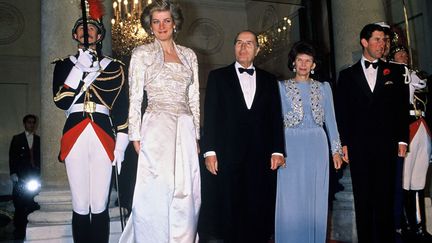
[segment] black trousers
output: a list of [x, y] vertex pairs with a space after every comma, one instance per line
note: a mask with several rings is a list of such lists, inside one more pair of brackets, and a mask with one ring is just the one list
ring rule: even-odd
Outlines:
[[389, 243], [394, 242], [394, 213], [393, 208], [394, 202], [395, 164], [397, 153], [397, 147], [393, 153], [386, 153], [387, 150], [373, 151], [365, 151], [363, 146], [357, 149], [352, 147], [350, 151], [350, 165], [355, 207], [358, 241], [360, 243]]

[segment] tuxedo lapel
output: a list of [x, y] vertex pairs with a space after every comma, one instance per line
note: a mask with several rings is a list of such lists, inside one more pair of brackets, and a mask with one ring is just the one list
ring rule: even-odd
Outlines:
[[377, 77], [374, 91], [374, 95], [379, 94], [379, 93], [382, 89], [384, 86], [384, 80], [383, 69], [383, 65], [382, 61], [379, 61], [379, 63], [377, 71]]
[[246, 102], [241, 88], [240, 81], [237, 75], [234, 64], [233, 64], [229, 66], [228, 71], [229, 78], [227, 79], [231, 81], [230, 82], [234, 91], [234, 98], [238, 100], [238, 103], [242, 105], [242, 107], [248, 108], [247, 107]]
[[23, 132], [22, 134], [21, 132], [20, 139], [21, 141], [20, 142], [22, 146], [23, 146], [26, 151], [30, 151], [30, 149], [27, 139], [25, 132]]
[[252, 109], [259, 98], [260, 94], [261, 95], [263, 88], [262, 71], [256, 68], [255, 68], [256, 72], [256, 81], [255, 79], [256, 85], [256, 89], [253, 100], [251, 107], [251, 109]]
[[361, 90], [366, 94], [369, 99], [372, 99], [372, 92], [367, 81], [365, 74], [361, 65], [360, 61], [353, 66], [355, 72], [354, 73], [354, 77], [353, 77], [356, 81]]

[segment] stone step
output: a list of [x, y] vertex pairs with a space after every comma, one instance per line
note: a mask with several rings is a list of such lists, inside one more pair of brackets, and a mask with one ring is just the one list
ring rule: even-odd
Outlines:
[[[32, 243], [73, 243], [71, 226], [70, 224], [49, 225], [36, 225], [30, 224], [27, 226], [26, 237], [25, 242]], [[112, 219], [110, 223], [110, 238], [109, 243], [117, 243], [119, 240], [122, 231], [120, 221]]]
[[[28, 216], [28, 220], [30, 224], [37, 225], [50, 225], [67, 224], [71, 224], [72, 216], [72, 210], [56, 211], [51, 211], [37, 210], [32, 213]], [[109, 214], [111, 219], [114, 220], [119, 220], [120, 216], [120, 212], [118, 207], [112, 207], [110, 208], [109, 209]]]
[[[34, 200], [39, 203], [42, 211], [72, 211], [72, 199], [70, 190], [62, 189], [44, 188], [35, 198]], [[109, 206], [113, 208], [117, 199], [117, 193], [113, 190], [111, 193]]]

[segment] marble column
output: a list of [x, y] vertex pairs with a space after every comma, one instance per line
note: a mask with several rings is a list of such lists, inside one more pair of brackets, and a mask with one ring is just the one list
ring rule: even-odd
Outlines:
[[[72, 38], [71, 30], [76, 20], [81, 17], [80, 0], [41, 0], [41, 117], [40, 121], [42, 168], [41, 178], [42, 190], [35, 200], [40, 204], [41, 209], [30, 214], [26, 237], [26, 242], [72, 242], [71, 225], [71, 217], [72, 213], [71, 196], [64, 164], [59, 162], [57, 158], [59, 151], [60, 140], [65, 119], [65, 113], [55, 106], [52, 99], [52, 82], [54, 66], [51, 62], [57, 58], [63, 58], [77, 52], [77, 44]], [[117, 242], [120, 234], [119, 210], [113, 206], [117, 195], [113, 192], [110, 199], [111, 233], [110, 242]], [[106, 14], [103, 23], [108, 26], [103, 47], [103, 53], [111, 54], [111, 33], [110, 20], [111, 6], [110, 1], [105, 1]]]
[[384, 1], [367, 0], [363, 1], [353, 0], [331, 0], [331, 2], [333, 29], [335, 60], [336, 71], [338, 72], [357, 61], [361, 56], [361, 48], [359, 40], [359, 35], [361, 30], [365, 24], [386, 21]]
[[64, 188], [68, 186], [66, 173], [64, 164], [58, 162], [57, 158], [59, 151], [59, 144], [65, 119], [65, 114], [54, 105], [52, 98], [52, 78], [54, 66], [51, 62], [57, 58], [61, 58], [65, 57], [69, 54], [76, 52], [76, 45], [72, 39], [71, 32], [74, 23], [79, 16], [80, 11], [78, 0], [61, 1], [53, 0], [42, 0], [41, 3], [41, 116], [40, 123], [41, 139], [42, 175], [42, 184], [43, 188], [58, 187]]

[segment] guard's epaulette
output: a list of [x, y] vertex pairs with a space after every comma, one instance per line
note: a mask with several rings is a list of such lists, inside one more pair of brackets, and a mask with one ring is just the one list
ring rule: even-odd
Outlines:
[[70, 57], [68, 56], [61, 58], [57, 58], [52, 61], [51, 64], [54, 64], [60, 61], [62, 61]]
[[117, 62], [122, 65], [125, 66], [125, 64], [121, 61], [112, 57], [108, 56], [105, 56], [103, 57], [111, 60], [115, 62]]

